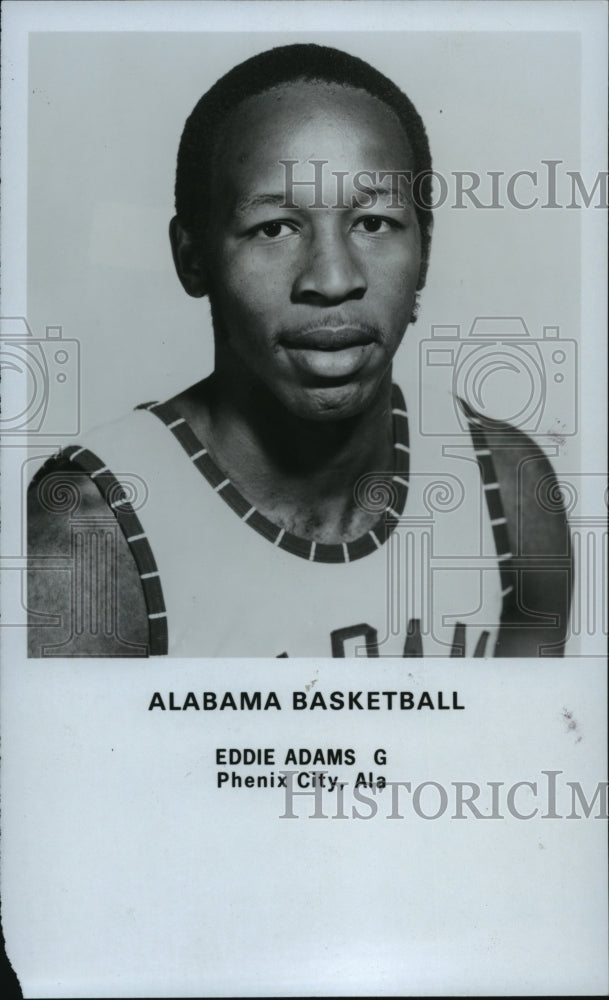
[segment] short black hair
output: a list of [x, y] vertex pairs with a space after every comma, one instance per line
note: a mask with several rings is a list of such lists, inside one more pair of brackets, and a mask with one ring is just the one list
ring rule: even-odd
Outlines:
[[267, 50], [250, 58], [233, 68], [216, 82], [200, 99], [185, 123], [178, 152], [175, 189], [175, 207], [177, 216], [184, 229], [192, 235], [202, 232], [208, 221], [213, 200], [209, 176], [224, 123], [232, 111], [247, 98], [294, 81], [318, 81], [361, 89], [385, 103], [396, 115], [404, 129], [413, 155], [412, 174], [418, 178], [415, 206], [421, 234], [422, 274], [426, 269], [431, 241], [432, 219], [431, 207], [432, 165], [429, 143], [423, 121], [410, 100], [393, 82], [363, 60], [340, 50], [315, 44], [292, 44]]

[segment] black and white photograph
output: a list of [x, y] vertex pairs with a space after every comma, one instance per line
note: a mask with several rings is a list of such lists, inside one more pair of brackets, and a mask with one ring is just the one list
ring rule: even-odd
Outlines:
[[606, 382], [606, 4], [409, 2], [85, 3], [3, 4], [2, 460], [3, 464], [3, 922], [8, 954], [26, 996], [597, 995], [606, 991], [606, 711], [607, 586]]
[[[62, 444], [31, 478], [28, 516], [30, 656], [348, 656], [553, 657], [580, 650], [582, 580], [590, 587], [586, 529], [572, 538], [567, 515], [582, 503], [579, 402], [581, 216], [607, 204], [607, 178], [580, 171], [580, 54], [576, 35], [510, 37], [474, 36], [345, 33], [289, 42], [277, 35], [173, 36], [43, 33], [31, 37], [28, 197], [28, 320], [11, 320], [6, 339], [27, 356], [30, 412], [19, 411], [19, 431], [31, 430], [32, 462]], [[458, 65], [449, 82], [431, 67]], [[132, 77], [117, 70], [131, 60], [138, 64]], [[486, 93], [471, 90], [487, 74]]]

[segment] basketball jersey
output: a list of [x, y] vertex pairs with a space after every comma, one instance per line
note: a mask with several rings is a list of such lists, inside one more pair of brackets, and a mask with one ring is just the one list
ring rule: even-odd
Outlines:
[[213, 460], [186, 420], [167, 403], [146, 403], [124, 418], [89, 434], [86, 447], [74, 446], [63, 453], [75, 467], [88, 473], [110, 506], [130, 547], [139, 572], [149, 620], [150, 653], [184, 657], [493, 656], [504, 598], [510, 590], [510, 556], [500, 494], [482, 427], [470, 414], [470, 433], [457, 437], [453, 446], [420, 435], [397, 386], [392, 393], [394, 468], [368, 474], [353, 485], [356, 504], [378, 516], [373, 528], [354, 541], [332, 544], [301, 538], [273, 523], [242, 495]]

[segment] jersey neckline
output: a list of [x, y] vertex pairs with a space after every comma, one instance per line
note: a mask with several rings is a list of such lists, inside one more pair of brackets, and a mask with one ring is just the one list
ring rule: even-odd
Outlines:
[[408, 493], [409, 465], [409, 439], [408, 418], [405, 401], [399, 387], [393, 383], [391, 397], [393, 436], [393, 470], [385, 472], [370, 473], [360, 478], [355, 487], [356, 500], [362, 508], [372, 513], [379, 512], [379, 517], [371, 529], [352, 541], [339, 543], [323, 543], [304, 538], [277, 525], [248, 501], [210, 456], [205, 445], [195, 433], [186, 419], [180, 416], [172, 404], [167, 402], [153, 402], [142, 404], [135, 409], [148, 411], [158, 417], [172, 433], [191, 460], [213, 489], [241, 520], [277, 547], [311, 562], [345, 564], [362, 558], [382, 547], [395, 529], [404, 510]]

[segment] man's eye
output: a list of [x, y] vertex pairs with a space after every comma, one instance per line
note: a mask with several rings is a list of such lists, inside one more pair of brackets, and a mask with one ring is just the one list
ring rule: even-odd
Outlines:
[[357, 220], [356, 227], [363, 228], [365, 232], [372, 233], [376, 233], [389, 231], [392, 227], [392, 223], [388, 220], [382, 217], [369, 215]]
[[274, 239], [278, 237], [287, 235], [287, 234], [295, 231], [294, 227], [290, 224], [286, 222], [275, 221], [271, 221], [258, 226], [254, 231], [254, 235], [261, 235], [269, 239]]

